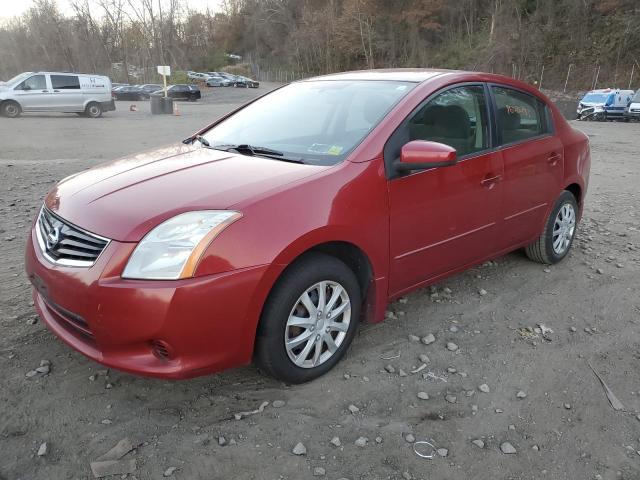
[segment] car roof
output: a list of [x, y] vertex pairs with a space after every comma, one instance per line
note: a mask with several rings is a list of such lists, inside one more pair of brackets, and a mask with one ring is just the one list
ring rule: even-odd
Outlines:
[[440, 69], [397, 68], [399, 69], [380, 69], [353, 71], [332, 74], [310, 78], [309, 80], [317, 80], [321, 79], [332, 80], [376, 80], [401, 81], [419, 83], [446, 73], [471, 73], [461, 71]]

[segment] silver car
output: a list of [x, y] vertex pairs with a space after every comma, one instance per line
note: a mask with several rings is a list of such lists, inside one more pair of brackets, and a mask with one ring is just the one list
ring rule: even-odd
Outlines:
[[103, 112], [115, 110], [115, 104], [111, 95], [111, 82], [109, 78], [104, 76], [55, 72], [25, 72], [0, 85], [0, 114], [6, 117], [14, 118], [19, 116], [22, 112], [62, 112], [75, 113], [93, 118], [100, 117]]

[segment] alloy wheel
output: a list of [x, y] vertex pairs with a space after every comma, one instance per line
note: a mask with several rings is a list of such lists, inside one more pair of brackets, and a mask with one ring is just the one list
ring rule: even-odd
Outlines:
[[575, 232], [576, 218], [574, 207], [570, 203], [566, 203], [561, 207], [556, 216], [552, 234], [552, 244], [554, 252], [558, 255], [564, 254], [570, 245]]
[[331, 281], [322, 281], [310, 287], [299, 297], [289, 315], [285, 329], [284, 341], [287, 354], [292, 362], [297, 366], [303, 368], [314, 368], [329, 360], [336, 352], [345, 339], [351, 320], [351, 302], [347, 291], [341, 284]]

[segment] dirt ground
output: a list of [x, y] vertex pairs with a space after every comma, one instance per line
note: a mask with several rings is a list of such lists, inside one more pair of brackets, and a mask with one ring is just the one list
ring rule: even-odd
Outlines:
[[[0, 233], [3, 247], [0, 253], [0, 479], [92, 479], [90, 464], [127, 436], [138, 448], [124, 458], [136, 460], [135, 472], [127, 478], [160, 479], [166, 474], [180, 479], [342, 479], [640, 479], [640, 343], [637, 329], [640, 321], [640, 194], [640, 124], [606, 123], [574, 123], [592, 138], [593, 166], [585, 213], [572, 253], [560, 264], [546, 269], [516, 252], [415, 293], [389, 307], [391, 318], [379, 325], [363, 325], [345, 359], [327, 376], [303, 386], [287, 386], [262, 376], [252, 366], [189, 381], [167, 382], [109, 371], [65, 346], [35, 317], [29, 285], [23, 271], [23, 250], [30, 223], [46, 192], [57, 180], [102, 161], [181, 139], [243, 100], [266, 91], [217, 89], [199, 104], [181, 103], [181, 117], [150, 116], [144, 102], [138, 112], [128, 112], [129, 102], [119, 102], [118, 111], [97, 120], [55, 115], [0, 119]], [[428, 460], [415, 454], [410, 435], [448, 451]], [[612, 409], [590, 363], [625, 407], [621, 412]], [[261, 412], [238, 421], [232, 417], [235, 412], [257, 409], [264, 400], [271, 403]], [[25, 377], [44, 360], [51, 362], [50, 373]], [[410, 335], [423, 337], [431, 332], [437, 340], [429, 345], [411, 340]], [[306, 455], [296, 456], [291, 451], [299, 441], [306, 447]], [[420, 353], [430, 358], [422, 372], [410, 373], [421, 364]], [[539, 323], [553, 330], [544, 337], [535, 330]], [[508, 441], [517, 453], [503, 454], [500, 447]], [[454, 353], [445, 347], [451, 341], [460, 347]], [[417, 392], [427, 392], [429, 400], [420, 399]], [[36, 454], [45, 441], [46, 454]], [[487, 384], [488, 394], [478, 387]]]

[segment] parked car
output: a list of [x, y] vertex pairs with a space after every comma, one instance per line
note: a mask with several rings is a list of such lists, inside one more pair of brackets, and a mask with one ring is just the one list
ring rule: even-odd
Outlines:
[[640, 120], [640, 89], [635, 92], [635, 93], [629, 105], [625, 110], [624, 115], [625, 119], [630, 120]]
[[231, 81], [222, 77], [218, 76], [214, 76], [212, 75], [207, 79], [206, 84], [207, 86], [212, 87], [227, 87], [231, 86]]
[[115, 104], [111, 96], [111, 83], [108, 77], [96, 75], [55, 72], [25, 72], [13, 78], [0, 87], [0, 115], [12, 118], [17, 117], [23, 112], [56, 112], [75, 113], [94, 118], [100, 117], [104, 111], [115, 111]]
[[192, 82], [206, 82], [206, 81], [209, 77], [209, 75], [204, 73], [192, 72], [188, 72], [188, 78], [192, 80]]
[[259, 86], [259, 82], [243, 76], [237, 76], [236, 80], [235, 81], [235, 87], [244, 88], [258, 88]]
[[163, 89], [163, 85], [157, 84], [143, 84], [138, 86], [148, 94], [150, 94]]
[[617, 90], [608, 88], [608, 89], [593, 90], [587, 93], [580, 101], [577, 110], [577, 119], [582, 120], [595, 120], [604, 121], [610, 119], [623, 119], [625, 111], [629, 105], [634, 94], [633, 90]]
[[225, 72], [218, 72], [218, 75], [229, 80], [231, 82], [232, 86], [238, 78], [238, 76]]
[[[172, 85], [167, 88], [167, 96], [176, 99], [182, 99], [191, 101], [195, 101], [201, 98], [201, 92], [198, 87], [194, 85], [182, 84], [175, 84], [177, 85]], [[164, 90], [160, 90], [153, 93], [152, 95], [157, 95], [164, 96]]]
[[112, 91], [112, 95], [115, 100], [130, 100], [134, 101], [147, 100], [151, 97], [144, 89], [139, 86], [121, 86]]
[[385, 316], [387, 302], [521, 247], [533, 261], [555, 265], [569, 253], [584, 206], [590, 165], [588, 136], [570, 126], [559, 111], [538, 89], [519, 81], [493, 74], [424, 70], [381, 70], [338, 74], [295, 82], [276, 90], [213, 122], [181, 143], [130, 157], [66, 178], [47, 195], [28, 239], [25, 262], [38, 312], [50, 329], [70, 346], [106, 366], [138, 374], [183, 379], [256, 361], [263, 371], [289, 383], [305, 382], [326, 373], [343, 357], [362, 320], [379, 323]]

